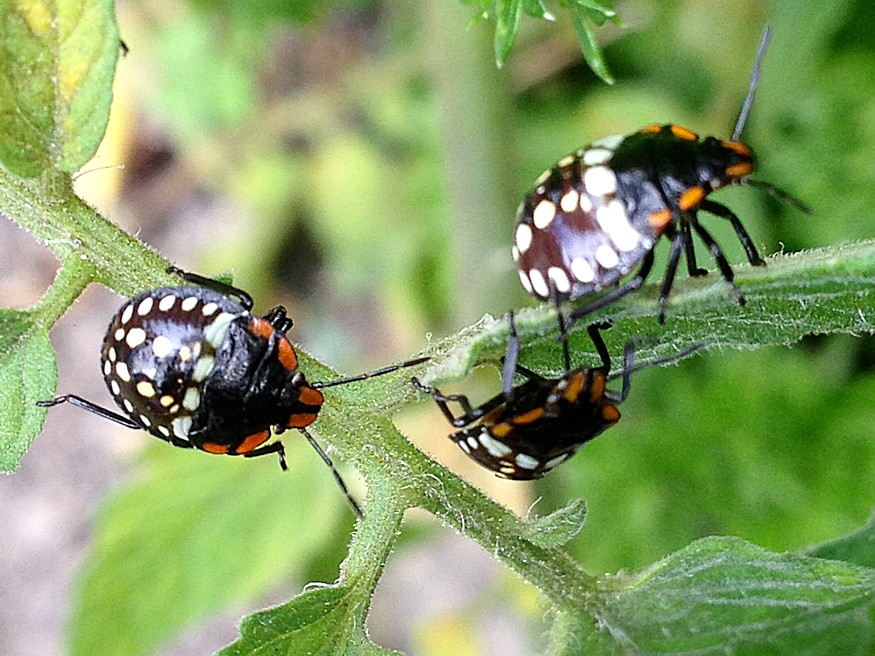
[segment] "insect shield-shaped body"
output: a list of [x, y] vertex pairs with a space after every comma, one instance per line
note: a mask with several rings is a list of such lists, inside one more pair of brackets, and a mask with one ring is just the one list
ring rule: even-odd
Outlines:
[[144, 293], [127, 302], [113, 318], [102, 347], [102, 373], [115, 401], [138, 426], [176, 446], [197, 448], [211, 453], [252, 456], [279, 450], [275, 447], [262, 447], [271, 437], [270, 428], [302, 428], [315, 421], [323, 400], [322, 393], [310, 386], [298, 370], [296, 353], [284, 334], [290, 325], [283, 308], [276, 308], [263, 317], [252, 316], [248, 300], [243, 304], [212, 289], [185, 286], [159, 288]]
[[325, 398], [319, 389], [360, 381], [428, 361], [426, 356], [368, 373], [328, 382], [308, 382], [298, 367], [297, 354], [285, 334], [293, 325], [284, 308], [278, 305], [260, 317], [252, 314], [253, 300], [243, 291], [220, 282], [173, 268], [168, 270], [197, 286], [162, 287], [145, 292], [126, 302], [111, 320], [101, 351], [101, 364], [105, 382], [124, 416], [75, 395], [64, 395], [36, 404], [45, 407], [67, 402], [129, 428], [143, 430], [178, 447], [195, 448], [211, 453], [252, 457], [276, 453], [282, 468], [287, 469], [282, 441], [269, 442], [273, 433], [295, 428], [306, 438], [329, 468], [356, 514], [362, 514], [328, 456], [305, 428], [315, 421]]
[[760, 66], [771, 32], [766, 29], [751, 77], [750, 89], [731, 139], [701, 138], [693, 131], [678, 125], [651, 125], [631, 135], [603, 138], [559, 160], [554, 167], [544, 172], [518, 208], [512, 253], [523, 287], [538, 299], [559, 302], [587, 297], [619, 283], [622, 278], [640, 264], [637, 275], [601, 298], [570, 313], [572, 319], [579, 318], [640, 287], [651, 271], [654, 248], [663, 234], [671, 240], [671, 251], [659, 299], [659, 319], [664, 321], [664, 310], [682, 254], [686, 257], [688, 273], [694, 277], [708, 273], [697, 266], [692, 237], [695, 232], [713, 255], [725, 280], [731, 284], [740, 305], [745, 299], [734, 283], [734, 273], [717, 243], [699, 222], [698, 211], [704, 211], [730, 221], [752, 265], [764, 263], [740, 219], [728, 208], [709, 199], [711, 192], [730, 185], [744, 183], [757, 186], [803, 209], [808, 209], [773, 186], [747, 178], [756, 168], [751, 149], [739, 140], [758, 83]]
[[[739, 141], [722, 141], [710, 136], [702, 141], [695, 133], [676, 125], [652, 125], [630, 136], [604, 138], [560, 160], [555, 167], [544, 173], [518, 210], [513, 254], [522, 284], [530, 293], [543, 300], [568, 300], [588, 296], [615, 284], [641, 262], [650, 260], [657, 240], [666, 232], [675, 242], [679, 256], [692, 227], [708, 244], [713, 243], [694, 215], [699, 208], [726, 216], [730, 210], [705, 199], [713, 191], [743, 179], [753, 171], [754, 163], [750, 149]], [[752, 264], [762, 262], [751, 244], [749, 254]], [[739, 223], [739, 235], [746, 246], [751, 241]]]

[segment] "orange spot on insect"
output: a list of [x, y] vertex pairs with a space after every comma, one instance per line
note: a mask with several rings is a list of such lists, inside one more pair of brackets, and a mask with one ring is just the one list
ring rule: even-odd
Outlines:
[[248, 453], [264, 443], [270, 438], [270, 432], [267, 430], [247, 436], [235, 450], [235, 454], [243, 454]]
[[298, 365], [297, 354], [286, 337], [281, 337], [278, 346], [278, 358], [283, 367], [289, 371], [294, 371]]
[[672, 212], [668, 209], [663, 209], [652, 212], [649, 216], [648, 221], [649, 225], [658, 233], [661, 234], [669, 224], [672, 218]]
[[572, 404], [576, 403], [585, 383], [585, 377], [583, 372], [577, 372], [570, 379], [563, 393], [563, 398], [567, 401]]
[[324, 396], [319, 390], [309, 387], [302, 387], [299, 394], [298, 401], [302, 404], [310, 406], [320, 407], [324, 402]]
[[514, 429], [511, 425], [507, 423], [500, 423], [493, 426], [490, 430], [492, 436], [500, 439], [505, 437]]
[[683, 211], [687, 211], [695, 207], [704, 199], [706, 194], [705, 189], [699, 186], [692, 186], [683, 192], [680, 196], [678, 204], [679, 209]]
[[670, 128], [672, 135], [679, 139], [694, 142], [699, 140], [699, 136], [694, 132], [680, 125], [671, 125]]
[[290, 416], [287, 425], [288, 428], [303, 428], [308, 426], [317, 420], [317, 414], [313, 413], [295, 413]]
[[269, 321], [259, 317], [253, 317], [249, 323], [249, 330], [252, 334], [265, 339], [269, 339], [274, 330]]
[[658, 124], [651, 124], [641, 129], [640, 132], [643, 134], [657, 134], [663, 131], [663, 126]]
[[725, 169], [726, 175], [731, 178], [740, 178], [749, 175], [753, 172], [753, 162], [745, 161], [730, 166]]
[[543, 407], [538, 407], [520, 415], [513, 417], [512, 421], [514, 425], [523, 425], [532, 423], [543, 417], [545, 411]]
[[603, 397], [606, 385], [606, 377], [599, 371], [593, 372], [590, 390], [590, 401], [594, 403]]
[[740, 142], [736, 141], [725, 140], [720, 142], [721, 146], [736, 153], [737, 154], [743, 157], [752, 158], [752, 152], [748, 146]]
[[204, 451], [214, 454], [227, 454], [230, 447], [226, 444], [222, 444], [211, 442], [206, 442], [201, 444], [200, 448]]
[[611, 405], [604, 405], [602, 408], [602, 417], [605, 422], [612, 426], [617, 423], [621, 416], [618, 410], [615, 406]]

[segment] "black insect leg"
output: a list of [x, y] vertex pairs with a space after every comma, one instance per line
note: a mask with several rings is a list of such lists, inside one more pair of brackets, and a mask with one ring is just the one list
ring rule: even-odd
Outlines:
[[414, 366], [428, 361], [432, 358], [425, 356], [394, 365], [387, 366], [377, 370], [338, 380], [325, 382], [315, 382], [310, 384], [311, 387], [318, 389], [356, 382], [391, 373], [400, 369]]
[[242, 455], [247, 458], [258, 457], [274, 453], [278, 454], [280, 468], [284, 471], [288, 469], [285, 458], [285, 451], [282, 442], [273, 442], [273, 443], [257, 448]]
[[620, 298], [633, 292], [640, 288], [643, 284], [648, 276], [652, 268], [654, 260], [654, 255], [652, 250], [646, 254], [642, 260], [642, 264], [634, 278], [605, 295], [589, 304], [575, 309], [568, 316], [567, 321], [569, 327], [579, 319], [595, 311], [612, 304]]
[[253, 300], [249, 294], [240, 289], [222, 282], [193, 273], [185, 271], [174, 266], [171, 266], [166, 269], [168, 273], [177, 275], [188, 282], [210, 289], [226, 296], [236, 296], [239, 300], [241, 305], [248, 311], [252, 310], [253, 304]]
[[517, 331], [515, 326], [514, 311], [508, 312], [508, 324], [509, 336], [505, 355], [503, 360], [502, 383], [502, 388], [505, 399], [509, 401], [514, 397], [514, 388], [513, 379], [518, 370], [518, 364], [520, 348], [520, 343]]
[[723, 252], [708, 231], [695, 220], [692, 224], [698, 235], [706, 245], [717, 263], [725, 280], [730, 284], [740, 306], [744, 306], [746, 301], [744, 296], [734, 282], [734, 273]]
[[660, 324], [665, 324], [665, 311], [666, 303], [671, 291], [682, 251], [686, 240], [686, 236], [682, 230], [672, 238], [670, 254], [658, 301], [658, 320]]
[[681, 229], [683, 234], [685, 255], [689, 277], [700, 277], [708, 274], [708, 270], [703, 268], [698, 267], [695, 252], [694, 244], [692, 239], [689, 221], [681, 220]]
[[589, 325], [586, 329], [601, 360], [601, 367], [607, 375], [611, 368], [611, 358], [601, 334], [601, 330], [610, 328], [612, 324], [604, 322]]
[[293, 320], [287, 316], [287, 310], [281, 305], [270, 309], [262, 318], [268, 321], [274, 329], [282, 335], [285, 335], [293, 326]]
[[[414, 377], [410, 380], [418, 391], [429, 394], [439, 407], [449, 422], [456, 428], [462, 428], [476, 421], [495, 408], [503, 404], [506, 400], [503, 394], [498, 395], [474, 409], [465, 395], [444, 395], [439, 389], [425, 385]], [[450, 403], [458, 403], [464, 414], [456, 417], [448, 405]]]
[[749, 262], [753, 265], [760, 266], [765, 264], [751, 238], [738, 217], [728, 208], [718, 203], [707, 200], [703, 200], [699, 207], [704, 211], [722, 218], [729, 220], [739, 239], [746, 253]]
[[38, 407], [50, 407], [67, 402], [75, 406], [83, 409], [103, 418], [131, 429], [144, 430], [144, 427], [127, 417], [121, 415], [97, 405], [78, 396], [72, 395], [62, 395], [51, 400], [35, 402]]
[[328, 456], [308, 431], [302, 428], [296, 429], [303, 434], [314, 449], [332, 472], [334, 478], [350, 505], [353, 511], [359, 519], [363, 519], [363, 514], [360, 508], [356, 502], [352, 497], [344, 481]]

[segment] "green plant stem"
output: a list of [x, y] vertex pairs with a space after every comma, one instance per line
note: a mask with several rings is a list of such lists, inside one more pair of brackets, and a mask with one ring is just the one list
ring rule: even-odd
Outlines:
[[93, 273], [93, 269], [88, 260], [69, 256], [62, 264], [52, 285], [40, 300], [34, 309], [33, 313], [34, 321], [47, 332], [54, 324], [67, 310], [86, 287]]
[[87, 282], [98, 281], [109, 286], [124, 296], [132, 296], [144, 289], [174, 283], [174, 278], [165, 272], [168, 262], [157, 253], [104, 218], [75, 195], [69, 175], [52, 171], [42, 178], [27, 179], [19, 178], [0, 167], [0, 206], [9, 217], [31, 233], [65, 262], [75, 259], [82, 263], [69, 275], [78, 275]]

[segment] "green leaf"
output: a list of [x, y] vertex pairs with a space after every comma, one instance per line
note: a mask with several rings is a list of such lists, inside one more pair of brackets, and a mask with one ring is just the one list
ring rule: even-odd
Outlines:
[[368, 602], [360, 593], [346, 587], [331, 586], [305, 592], [289, 602], [278, 607], [256, 613], [242, 621], [240, 639], [220, 652], [218, 656], [251, 656], [267, 654], [286, 654], [290, 656], [301, 654], [315, 656], [341, 655], [388, 656], [399, 652], [383, 650], [364, 639], [363, 627], [356, 625], [357, 607]]
[[[771, 257], [765, 267], [737, 266], [736, 282], [747, 298], [746, 307], [738, 307], [726, 284], [716, 273], [697, 279], [686, 278], [676, 281], [669, 303], [667, 324], [660, 326], [656, 319], [659, 282], [648, 283], [642, 290], [577, 323], [570, 332], [571, 349], [578, 355], [593, 352], [584, 323], [608, 319], [615, 327], [604, 335], [613, 352], [620, 352], [628, 336], [635, 335], [639, 342], [636, 352], [637, 362], [668, 355], [700, 342], [710, 347], [750, 349], [768, 345], [789, 345], [809, 334], [848, 333], [858, 334], [875, 333], [875, 241], [866, 241]], [[436, 383], [463, 379], [479, 361], [497, 361], [504, 354], [508, 336], [506, 321], [487, 317], [461, 333], [444, 358], [431, 365], [423, 382]], [[523, 363], [540, 371], [561, 371], [562, 354], [556, 339], [558, 330], [554, 307], [545, 305], [516, 313], [516, 326], [524, 342]], [[581, 306], [591, 301], [584, 300], [575, 304]]]
[[601, 50], [598, 45], [592, 22], [604, 21], [607, 17], [604, 13], [595, 12], [597, 20], [593, 20], [593, 12], [592, 8], [577, 5], [569, 8], [572, 14], [572, 18], [585, 61], [601, 80], [609, 84], [614, 84], [614, 79], [607, 66]]
[[587, 506], [585, 501], [581, 499], [575, 499], [565, 506], [543, 517], [538, 517], [526, 523], [527, 530], [527, 537], [534, 543], [546, 548], [559, 547], [567, 543], [581, 531], [585, 523], [587, 515]]
[[78, 169], [92, 157], [102, 138], [108, 121], [113, 75], [120, 47], [112, 0], [72, 0], [58, 3], [45, 0], [0, 0], [0, 116], [0, 160], [11, 172], [31, 178], [51, 167], [69, 172]]
[[770, 552], [737, 538], [708, 538], [693, 543], [627, 580], [607, 581], [611, 588], [604, 600], [603, 624], [619, 644], [639, 652], [666, 654], [694, 653], [699, 654], [866, 654], [872, 635], [867, 613], [875, 595], [875, 571], [844, 563]]
[[522, 0], [499, 0], [499, 5], [496, 17], [496, 26], [494, 44], [494, 49], [497, 65], [501, 67], [512, 47], [519, 29], [522, 12]]
[[[344, 528], [353, 518], [325, 466], [305, 443], [293, 441], [296, 434], [290, 433], [286, 441], [289, 472], [282, 472], [273, 457], [251, 460], [225, 458], [156, 444], [149, 452], [149, 465], [140, 481], [119, 491], [103, 509], [85, 568], [72, 628], [72, 655], [113, 654], [121, 656], [149, 653], [184, 627], [229, 606], [253, 601], [318, 560], [334, 540], [344, 540]], [[151, 440], [147, 433], [131, 431], [131, 439]], [[325, 499], [316, 513], [314, 499]]]
[[541, 0], [522, 0], [522, 10], [528, 15], [534, 18], [549, 20], [555, 20], [554, 16], [549, 12]]
[[0, 471], [10, 472], [16, 469], [22, 456], [41, 430], [46, 414], [46, 409], [35, 406], [37, 401], [50, 399], [54, 392], [57, 374], [54, 353], [45, 330], [35, 324], [29, 312], [12, 310], [0, 310]]
[[875, 569], [875, 515], [874, 513], [863, 527], [849, 534], [817, 546], [808, 551], [808, 555], [815, 557], [834, 560], [839, 560]]

